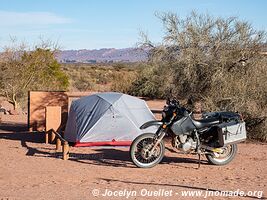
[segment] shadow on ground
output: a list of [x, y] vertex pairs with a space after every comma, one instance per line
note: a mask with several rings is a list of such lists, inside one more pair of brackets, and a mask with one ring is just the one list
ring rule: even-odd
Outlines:
[[[47, 157], [54, 158], [62, 158], [62, 152], [56, 152], [54, 147], [51, 148], [51, 145], [48, 147], [44, 145], [44, 147], [34, 147], [26, 143], [44, 143], [45, 133], [41, 132], [27, 132], [27, 125], [23, 124], [18, 124], [6, 123], [0, 125], [0, 140], [13, 140], [20, 141], [22, 147], [27, 148], [27, 156]], [[117, 148], [115, 149], [111, 147], [107, 148], [108, 147], [99, 148], [94, 148], [92, 153], [79, 153], [71, 152], [75, 147], [71, 147], [70, 152], [70, 156], [69, 160], [71, 161], [89, 165], [96, 165], [118, 167], [126, 167], [130, 168], [135, 167], [132, 163], [130, 158], [129, 151], [129, 147], [121, 149]], [[196, 168], [198, 163], [198, 159], [187, 158], [173, 157], [165, 157], [161, 163], [162, 164], [172, 164], [178, 167], [189, 168]], [[202, 159], [201, 164], [207, 164], [207, 162]], [[189, 165], [180, 165], [184, 163]]]
[[28, 131], [28, 129], [27, 124], [14, 123], [2, 122], [0, 124], [0, 133], [11, 132], [24, 132]]
[[[124, 150], [116, 149], [112, 149], [102, 148], [104, 149], [99, 149], [93, 150], [97, 152], [89, 154], [74, 153], [70, 153], [70, 160], [85, 164], [89, 164], [106, 166], [121, 167], [135, 168], [130, 158], [129, 151], [129, 149], [122, 149]], [[177, 163], [183, 163], [192, 164], [188, 166], [182, 166], [182, 165], [179, 167], [188, 168], [197, 168], [198, 160], [198, 159], [187, 158], [171, 157], [164, 157], [164, 158], [161, 163], [162, 164], [170, 164], [174, 165], [178, 167]], [[203, 161], [200, 162], [203, 164], [207, 164], [207, 162]]]

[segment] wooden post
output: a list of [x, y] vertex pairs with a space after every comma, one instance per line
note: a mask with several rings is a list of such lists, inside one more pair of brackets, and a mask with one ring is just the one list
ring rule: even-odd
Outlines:
[[[46, 109], [46, 131], [53, 129], [56, 131], [59, 129], [61, 122], [61, 107], [59, 106], [47, 106]], [[56, 136], [54, 132], [52, 132], [48, 135], [50, 135], [50, 142], [53, 143], [55, 142]]]
[[49, 131], [46, 131], [45, 134], [45, 143], [48, 144], [49, 142]]
[[56, 141], [56, 151], [60, 151], [61, 143], [60, 137], [59, 139], [57, 136]]
[[62, 149], [63, 149], [63, 160], [68, 160], [69, 156], [69, 145], [67, 141], [64, 141]]

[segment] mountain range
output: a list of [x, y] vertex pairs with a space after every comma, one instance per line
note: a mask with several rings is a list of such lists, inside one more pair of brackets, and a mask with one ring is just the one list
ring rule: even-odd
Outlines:
[[121, 49], [109, 48], [104, 48], [102, 49], [96, 49], [90, 50], [86, 49], [76, 50], [65, 50], [61, 51], [57, 54], [57, 58], [59, 62], [64, 63], [102, 63], [123, 62], [133, 62], [146, 61], [148, 57], [148, 49], [134, 48], [125, 48]]

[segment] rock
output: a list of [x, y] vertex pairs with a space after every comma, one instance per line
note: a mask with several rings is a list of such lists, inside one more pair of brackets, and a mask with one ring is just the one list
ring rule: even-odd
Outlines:
[[5, 108], [1, 107], [0, 108], [0, 114], [6, 114], [7, 112]]
[[0, 105], [0, 107], [4, 108], [6, 111], [9, 111], [14, 109], [14, 106], [12, 104], [5, 100], [3, 100]]
[[19, 110], [13, 110], [13, 109], [9, 111], [10, 115], [19, 115], [19, 113], [20, 115]]

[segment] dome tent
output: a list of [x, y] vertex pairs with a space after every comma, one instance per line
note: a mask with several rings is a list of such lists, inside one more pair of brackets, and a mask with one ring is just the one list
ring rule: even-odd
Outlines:
[[[113, 92], [108, 92], [106, 93], [99, 93], [81, 98], [72, 102], [70, 109], [65, 131], [64, 137], [67, 141], [75, 143], [75, 146], [102, 146], [106, 145], [123, 146], [130, 145], [131, 141], [135, 139], [138, 135], [142, 134], [144, 130], [138, 128], [144, 123], [151, 120], [155, 120], [154, 116], [148, 107], [144, 100], [125, 94]], [[152, 127], [145, 130], [145, 131], [156, 132], [155, 127]]]

